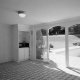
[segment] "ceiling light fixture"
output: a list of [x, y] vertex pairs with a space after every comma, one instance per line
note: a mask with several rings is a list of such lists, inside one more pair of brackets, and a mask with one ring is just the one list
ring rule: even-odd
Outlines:
[[26, 16], [25, 11], [17, 11], [18, 15], [22, 18], [24, 18]]

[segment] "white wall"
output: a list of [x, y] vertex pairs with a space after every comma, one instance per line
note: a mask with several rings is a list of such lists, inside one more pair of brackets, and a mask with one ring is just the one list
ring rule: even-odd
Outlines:
[[30, 27], [28, 25], [18, 24], [18, 27], [19, 31], [29, 31], [30, 29]]
[[69, 27], [76, 24], [80, 24], [80, 17], [76, 17], [74, 18], [70, 18], [62, 20], [52, 22], [44, 23], [33, 25], [30, 26], [32, 27], [36, 27], [34, 28], [38, 30], [43, 28], [44, 29], [48, 29], [55, 26], [60, 26]]
[[3, 62], [11, 61], [12, 60], [12, 56], [11, 51], [12, 53], [11, 40], [11, 27], [7, 25], [0, 24], [0, 63]]
[[18, 56], [19, 50], [17, 49], [19, 49], [18, 36], [18, 27], [19, 26], [15, 25], [13, 26], [12, 27], [12, 60], [18, 62]]
[[22, 43], [24, 40], [25, 38], [26, 43], [29, 43], [30, 41], [30, 35], [29, 31], [19, 31], [19, 43]]
[[[14, 61], [18, 61], [18, 54], [16, 54], [16, 56], [14, 56], [15, 50], [13, 50], [13, 47], [14, 45], [13, 45], [14, 43], [13, 43], [13, 39], [15, 39], [15, 38], [13, 37], [15, 34], [17, 34], [16, 36], [17, 38], [16, 41], [14, 40], [15, 41], [15, 43], [17, 46], [16, 46], [17, 48], [16, 48], [17, 49], [16, 51], [17, 51], [16, 53], [18, 53], [18, 48], [19, 46], [18, 46], [19, 44], [18, 44], [18, 27], [20, 31], [29, 31], [29, 26], [26, 26], [26, 25], [16, 25], [16, 26], [11, 26], [6, 24], [0, 24], [0, 63], [2, 63], [2, 62], [8, 62], [8, 61], [12, 61], [13, 59]], [[13, 28], [13, 27], [16, 27], [16, 28]], [[17, 32], [15, 33], [15, 31]], [[13, 34], [14, 33], [14, 35]], [[16, 26], [17, 26], [17, 27]], [[17, 28], [17, 29], [16, 28]], [[14, 30], [15, 29], [15, 30]], [[18, 45], [17, 44], [18, 44]], [[16, 58], [16, 59], [15, 59]], [[15, 60], [14, 60], [15, 59]]]

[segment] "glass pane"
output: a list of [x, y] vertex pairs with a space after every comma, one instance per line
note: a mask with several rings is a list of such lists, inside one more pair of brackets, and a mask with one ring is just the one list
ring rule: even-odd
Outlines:
[[80, 68], [80, 61], [79, 63], [80, 59], [80, 24], [78, 24], [70, 26], [68, 32], [69, 30], [69, 66], [71, 67]]
[[43, 60], [47, 59], [47, 31], [44, 29], [39, 29], [41, 30], [37, 30], [36, 33], [36, 58], [39, 59]]

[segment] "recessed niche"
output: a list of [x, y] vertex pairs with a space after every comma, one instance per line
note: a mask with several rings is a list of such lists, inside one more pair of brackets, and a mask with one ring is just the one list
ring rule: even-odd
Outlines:
[[19, 43], [24, 43], [22, 42], [29, 43], [30, 39], [29, 41], [29, 32], [27, 31], [19, 31]]

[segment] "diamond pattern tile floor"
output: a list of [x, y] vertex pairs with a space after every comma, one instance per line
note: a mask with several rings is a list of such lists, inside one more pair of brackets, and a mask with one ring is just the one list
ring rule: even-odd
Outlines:
[[57, 67], [55, 63], [53, 62], [49, 63], [45, 63], [40, 61], [33, 61], [29, 60], [29, 61], [20, 62], [20, 63], [11, 62], [1, 63], [0, 66], [0, 80], [80, 80], [80, 77], [69, 74], [63, 71], [58, 68]]

